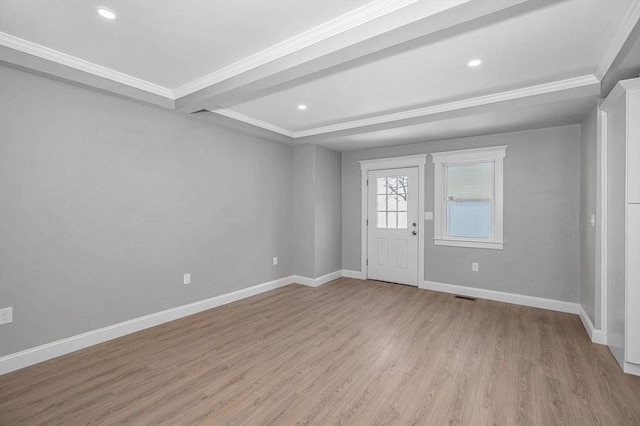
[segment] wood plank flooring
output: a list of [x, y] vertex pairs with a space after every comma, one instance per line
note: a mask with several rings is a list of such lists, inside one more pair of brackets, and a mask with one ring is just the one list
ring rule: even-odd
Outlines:
[[292, 285], [137, 333], [0, 377], [0, 425], [188, 425], [192, 424], [235, 425], [340, 425], [640, 425], [640, 378], [623, 374], [606, 347], [591, 343], [578, 316], [482, 300], [472, 301], [457, 299], [451, 295], [391, 284], [342, 278], [317, 288]]

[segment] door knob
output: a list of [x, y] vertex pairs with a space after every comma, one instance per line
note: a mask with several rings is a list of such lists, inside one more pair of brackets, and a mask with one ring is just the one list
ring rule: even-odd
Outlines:
[[412, 235], [415, 236], [417, 234], [416, 231], [412, 231]]

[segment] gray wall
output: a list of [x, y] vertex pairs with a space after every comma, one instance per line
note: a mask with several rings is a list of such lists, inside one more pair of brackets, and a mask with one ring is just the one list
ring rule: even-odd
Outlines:
[[316, 189], [315, 212], [315, 278], [342, 269], [342, 244], [341, 237], [342, 233], [341, 224], [342, 209], [341, 204], [341, 153], [320, 146], [316, 148]]
[[[293, 271], [293, 148], [231, 132], [196, 119], [3, 67], [0, 71], [0, 269], [0, 307], [14, 307], [14, 323], [0, 327], [0, 356], [119, 322], [290, 275]], [[182, 273], [192, 273], [192, 285], [182, 286]], [[272, 266], [272, 256], [279, 256], [279, 266]]]
[[342, 269], [341, 214], [341, 153], [315, 145], [294, 146], [294, 231], [294, 261], [295, 274], [310, 278], [316, 278]]
[[295, 146], [293, 158], [294, 182], [293, 181], [294, 196], [294, 274], [315, 279], [315, 188], [316, 184], [315, 159], [315, 146]]
[[596, 204], [597, 126], [597, 109], [595, 105], [581, 124], [580, 153], [580, 302], [594, 325], [599, 329], [600, 319], [600, 307], [596, 305], [596, 294], [600, 294], [600, 289], [596, 287], [595, 271], [596, 261], [596, 228], [591, 226], [590, 221], [591, 214], [596, 214]]
[[[580, 275], [579, 259], [580, 159], [580, 125], [560, 127], [374, 149], [342, 153], [343, 269], [360, 271], [360, 173], [359, 160], [381, 158], [498, 145], [508, 145], [505, 164], [504, 250], [497, 250], [434, 246], [432, 242], [433, 234], [433, 222], [425, 220], [425, 280], [434, 281], [574, 302], [579, 301]], [[429, 156], [426, 171], [426, 211], [433, 211], [433, 165]], [[471, 272], [471, 262], [480, 262], [480, 272]]]

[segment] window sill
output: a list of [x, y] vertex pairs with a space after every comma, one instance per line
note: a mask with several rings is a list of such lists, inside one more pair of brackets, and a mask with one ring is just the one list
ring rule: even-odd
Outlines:
[[463, 240], [437, 239], [434, 239], [434, 245], [441, 246], [452, 246], [456, 247], [477, 248], [491, 249], [502, 250], [505, 242], [485, 241]]

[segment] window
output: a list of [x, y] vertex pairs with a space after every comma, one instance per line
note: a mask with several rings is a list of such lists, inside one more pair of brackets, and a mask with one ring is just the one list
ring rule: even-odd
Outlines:
[[435, 197], [434, 218], [434, 244], [463, 247], [503, 249], [503, 162], [507, 146], [493, 147], [436, 153], [432, 154], [434, 166]]
[[377, 179], [377, 228], [382, 229], [407, 229], [407, 210], [408, 176], [395, 176], [393, 177], [385, 177]]

